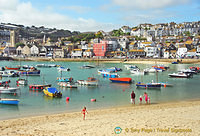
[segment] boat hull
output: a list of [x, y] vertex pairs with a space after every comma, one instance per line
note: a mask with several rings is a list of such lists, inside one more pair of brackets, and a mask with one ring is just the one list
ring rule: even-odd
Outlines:
[[138, 87], [149, 88], [160, 88], [162, 85], [159, 83], [146, 83], [148, 84], [142, 83], [136, 83], [137, 88]]
[[130, 78], [110, 78], [108, 79], [115, 83], [131, 83], [132, 81], [132, 79]]
[[39, 76], [40, 74], [40, 70], [37, 70], [33, 71], [18, 71], [17, 73], [21, 75], [30, 76], [31, 75], [35, 76]]
[[5, 87], [0, 87], [0, 93], [16, 93], [19, 88]]
[[7, 99], [1, 98], [0, 100], [0, 104], [4, 104], [13, 105], [18, 105], [19, 101], [18, 99]]

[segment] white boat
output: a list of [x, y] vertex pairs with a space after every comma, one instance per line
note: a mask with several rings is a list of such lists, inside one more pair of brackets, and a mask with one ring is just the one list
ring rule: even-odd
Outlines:
[[161, 69], [158, 70], [157, 68], [157, 70], [153, 68], [146, 68], [145, 70], [144, 68], [144, 72], [150, 73], [163, 72], [163, 70]]
[[176, 78], [188, 78], [192, 77], [192, 74], [190, 73], [191, 74], [187, 73], [180, 72], [176, 73], [168, 74], [168, 76]]
[[140, 75], [144, 75], [148, 72], [145, 71], [142, 71], [137, 69], [132, 69], [129, 71], [133, 74]]
[[53, 67], [57, 67], [57, 65], [55, 64], [38, 64], [35, 66], [40, 67], [48, 68]]
[[92, 77], [88, 77], [88, 79], [86, 80], [77, 80], [78, 84], [83, 85], [93, 86], [97, 86], [98, 84], [98, 80], [97, 79]]
[[58, 85], [62, 87], [73, 88], [77, 88], [77, 85], [75, 83], [69, 82], [59, 82]]
[[68, 68], [60, 67], [56, 68], [61, 72], [62, 71], [70, 71], [70, 69]]
[[16, 93], [19, 88], [12, 87], [6, 86], [2, 87], [0, 87], [0, 93]]
[[19, 79], [15, 82], [19, 85], [27, 85], [28, 84], [28, 80], [24, 79]]
[[135, 65], [124, 65], [127, 70], [133, 69], [137, 69], [139, 68]]
[[18, 74], [14, 71], [0, 71], [0, 75], [3, 77], [18, 77], [20, 75]]
[[95, 66], [91, 65], [84, 65], [80, 68], [84, 69], [88, 69], [95, 68]]

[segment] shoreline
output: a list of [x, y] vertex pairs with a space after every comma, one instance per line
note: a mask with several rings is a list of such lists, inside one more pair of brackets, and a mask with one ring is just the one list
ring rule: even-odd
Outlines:
[[[49, 58], [34, 57], [22, 58], [15, 58], [17, 57], [13, 58], [13, 61], [36, 61], [40, 62], [44, 61], [57, 62], [63, 61], [64, 62], [87, 62], [104, 63], [119, 63], [130, 64], [134, 63], [143, 64], [152, 64], [152, 62], [156, 63], [165, 64], [171, 64], [172, 62], [176, 62], [178, 59], [142, 59], [144, 58], [138, 59], [109, 59], [104, 59], [88, 58], [53, 58], [55, 59]], [[200, 64], [200, 59], [179, 59], [183, 61], [179, 64]]]
[[[200, 133], [198, 131], [200, 128], [200, 116], [199, 118], [200, 110], [200, 100], [190, 100], [188, 101], [168, 102], [164, 103], [152, 104], [148, 105], [144, 104], [140, 105], [131, 105], [124, 106], [99, 109], [92, 110], [88, 109], [88, 113], [84, 122], [82, 119], [82, 114], [79, 112], [72, 112], [42, 115], [5, 120], [0, 120], [0, 134], [3, 135], [57, 135], [61, 136], [68, 135], [94, 135], [92, 134], [101, 135], [114, 135], [114, 127], [121, 127], [123, 131], [122, 130], [122, 135], [133, 135], [133, 132], [125, 132], [125, 128], [131, 130], [131, 128], [140, 129], [140, 132], [142, 128], [151, 130], [156, 128], [167, 129], [165, 128], [187, 129], [191, 129], [193, 132], [183, 132], [177, 133], [169, 132], [163, 133], [167, 135], [176, 134], [199, 135]], [[141, 135], [147, 135], [164, 134], [159, 131], [146, 133], [148, 132], [144, 131], [138, 133]]]

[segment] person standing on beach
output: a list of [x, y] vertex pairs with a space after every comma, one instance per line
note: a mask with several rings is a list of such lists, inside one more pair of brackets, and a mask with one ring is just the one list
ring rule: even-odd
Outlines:
[[144, 97], [146, 102], [147, 105], [148, 103], [148, 95], [145, 91], [144, 93]]
[[134, 103], [135, 105], [135, 95], [134, 91], [132, 91], [131, 96], [131, 103], [133, 104]]
[[83, 108], [81, 113], [83, 113], [83, 120], [85, 120], [85, 114], [87, 113], [88, 115], [87, 109], [86, 111], [86, 107]]

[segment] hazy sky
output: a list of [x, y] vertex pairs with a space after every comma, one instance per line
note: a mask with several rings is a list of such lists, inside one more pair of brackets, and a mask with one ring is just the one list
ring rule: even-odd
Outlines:
[[101, 30], [108, 31], [119, 28], [124, 25], [127, 25], [131, 27], [135, 26], [141, 23], [165, 23], [174, 21], [178, 23], [183, 22], [196, 21], [200, 21], [200, 0], [0, 0], [0, 22], [7, 23], [12, 23], [21, 24], [27, 26], [35, 25], [36, 26], [43, 26], [53, 28], [65, 29], [73, 31], [96, 31]]

